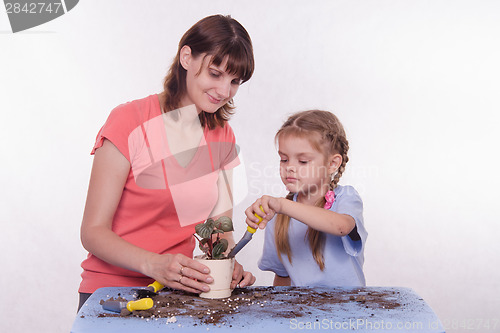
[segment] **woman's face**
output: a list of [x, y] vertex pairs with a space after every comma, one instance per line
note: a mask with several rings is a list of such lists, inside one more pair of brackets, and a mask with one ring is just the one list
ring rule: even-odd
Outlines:
[[214, 113], [221, 107], [234, 97], [239, 87], [241, 80], [237, 77], [226, 72], [225, 70], [227, 62], [227, 58], [222, 62], [220, 66], [213, 64], [209, 66], [211, 56], [206, 56], [202, 54], [196, 57], [192, 56], [190, 48], [185, 45], [181, 50], [181, 56], [180, 58], [181, 64], [187, 72], [186, 77], [187, 92], [181, 102], [181, 106], [185, 106], [194, 104], [199, 112], [204, 111], [210, 113]]

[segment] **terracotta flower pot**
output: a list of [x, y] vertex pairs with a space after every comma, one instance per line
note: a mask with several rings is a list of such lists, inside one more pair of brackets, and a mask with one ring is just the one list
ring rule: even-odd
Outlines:
[[208, 259], [203, 255], [195, 256], [194, 259], [199, 262], [206, 266], [210, 268], [210, 275], [215, 280], [209, 285], [211, 290], [208, 292], [204, 292], [200, 294], [200, 297], [205, 298], [209, 298], [213, 299], [220, 298], [226, 298], [230, 296], [232, 291], [230, 288], [234, 266], [235, 261], [234, 257], [225, 259]]

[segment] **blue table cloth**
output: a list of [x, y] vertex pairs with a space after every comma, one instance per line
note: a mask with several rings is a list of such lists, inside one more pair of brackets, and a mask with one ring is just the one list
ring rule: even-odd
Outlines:
[[332, 288], [276, 287], [248, 287], [234, 290], [231, 298], [219, 300], [205, 300], [194, 295], [172, 290], [162, 291], [159, 296], [165, 296], [167, 300], [158, 301], [150, 311], [163, 310], [163, 318], [146, 313], [124, 317], [102, 309], [100, 301], [119, 296], [134, 301], [133, 288], [112, 287], [99, 289], [87, 300], [78, 313], [71, 331], [75, 333], [114, 332], [186, 332], [233, 332], [238, 331], [269, 332], [317, 331], [398, 332], [444, 332], [442, 324], [428, 304], [410, 288], [392, 287]]

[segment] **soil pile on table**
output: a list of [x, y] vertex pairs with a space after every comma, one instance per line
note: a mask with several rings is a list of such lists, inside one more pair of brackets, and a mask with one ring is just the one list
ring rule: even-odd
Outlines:
[[174, 323], [178, 317], [187, 316], [199, 321], [200, 324], [211, 324], [223, 323], [230, 324], [232, 316], [242, 313], [265, 315], [266, 318], [294, 318], [306, 316], [312, 314], [311, 309], [327, 311], [331, 311], [331, 303], [344, 304], [350, 303], [368, 309], [393, 309], [402, 306], [398, 301], [398, 292], [390, 291], [375, 292], [361, 288], [355, 288], [348, 291], [344, 289], [323, 291], [312, 291], [306, 288], [268, 287], [254, 287], [252, 288], [238, 288], [233, 291], [231, 297], [223, 299], [207, 299], [201, 298], [197, 295], [175, 290], [162, 291], [157, 296], [153, 296], [154, 306], [148, 310], [128, 312], [123, 310], [121, 314], [115, 314], [107, 312], [100, 314], [99, 317], [120, 317], [163, 318], [167, 318]]

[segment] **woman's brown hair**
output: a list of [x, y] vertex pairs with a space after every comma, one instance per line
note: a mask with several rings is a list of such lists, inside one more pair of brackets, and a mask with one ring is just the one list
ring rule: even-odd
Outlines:
[[[310, 110], [297, 113], [289, 117], [276, 134], [275, 139], [278, 142], [280, 138], [291, 136], [299, 137], [308, 139], [313, 147], [321, 153], [325, 155], [325, 159], [334, 154], [340, 154], [342, 157], [341, 165], [332, 179], [329, 185], [331, 191], [335, 189], [345, 169], [348, 158], [347, 154], [349, 146], [343, 126], [335, 115], [328, 111], [316, 110]], [[290, 221], [290, 217], [282, 214], [277, 215], [275, 227], [275, 242], [280, 260], [282, 260], [281, 255], [283, 253], [287, 255], [291, 264], [292, 262], [292, 255], [288, 237], [288, 232]], [[325, 241], [325, 234], [319, 231], [309, 227], [306, 235], [315, 260], [322, 271], [325, 267], [323, 254]], [[323, 196], [314, 206], [323, 207], [326, 201]], [[289, 193], [285, 198], [292, 200], [295, 193]]]
[[[180, 65], [180, 51], [183, 46], [189, 46], [194, 57], [203, 54], [212, 57], [209, 65], [213, 64], [219, 67], [226, 57], [228, 57], [226, 71], [232, 75], [236, 75], [244, 83], [250, 79], [254, 70], [254, 60], [252, 43], [249, 35], [245, 29], [240, 23], [229, 16], [215, 15], [203, 18], [195, 24], [184, 34], [179, 43], [177, 53], [167, 75], [164, 80], [164, 91], [165, 101], [162, 106], [165, 112], [177, 109], [182, 98], [186, 93], [186, 70]], [[233, 113], [234, 104], [232, 99], [212, 114], [203, 112], [199, 115], [202, 126], [206, 125], [211, 129], [219, 126], [223, 127]]]

